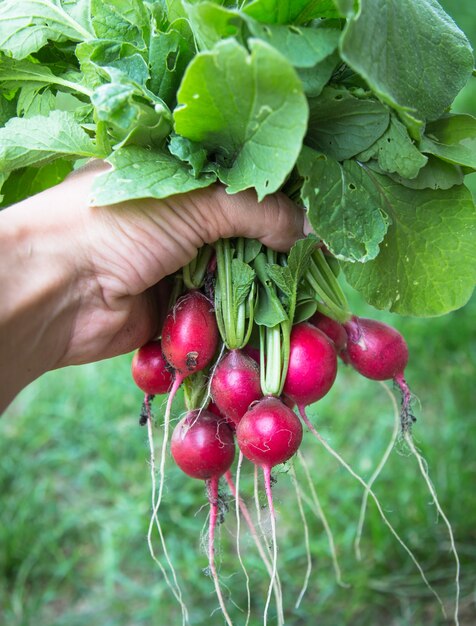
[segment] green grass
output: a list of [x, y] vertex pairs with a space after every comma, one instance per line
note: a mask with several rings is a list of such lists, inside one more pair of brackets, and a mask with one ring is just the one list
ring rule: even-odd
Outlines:
[[[146, 432], [136, 424], [141, 398], [129, 377], [129, 356], [104, 362], [50, 373], [26, 389], [12, 405], [0, 423], [1, 492], [0, 527], [0, 623], [9, 626], [129, 626], [180, 623], [180, 613], [148, 551], [145, 539], [149, 517], [150, 488]], [[334, 531], [344, 578], [352, 586], [345, 590], [336, 585], [323, 526], [307, 510], [314, 564], [310, 587], [299, 610], [292, 609], [302, 583], [306, 564], [302, 529], [290, 478], [280, 472], [275, 490], [279, 519], [279, 558], [289, 625], [318, 623], [322, 626], [384, 624], [421, 626], [447, 624], [407, 556], [399, 549], [370, 503], [363, 539], [363, 562], [356, 561], [352, 547], [362, 490], [309, 435], [303, 451], [312, 469], [314, 482]], [[421, 403], [414, 435], [428, 462], [442, 505], [453, 522], [462, 561], [463, 625], [475, 622], [474, 598], [476, 529], [474, 384], [476, 347], [473, 327], [476, 311], [476, 298], [464, 309], [446, 317], [427, 320], [404, 319], [385, 314], [371, 314], [395, 324], [406, 334], [412, 354], [407, 376]], [[311, 412], [315, 424], [361, 475], [368, 477], [387, 444], [392, 428], [392, 407], [380, 385], [360, 378], [356, 373], [342, 366], [335, 388]], [[445, 526], [436, 516], [435, 509], [419, 475], [414, 459], [395, 450], [375, 488], [389, 517], [420, 559], [430, 580], [451, 608], [454, 570]], [[167, 489], [161, 516], [174, 562], [181, 579], [194, 624], [221, 624], [211, 581], [203, 572], [207, 562], [199, 541], [207, 516], [203, 484], [181, 476], [168, 462]], [[244, 580], [234, 552], [234, 512], [232, 508], [221, 531], [221, 577], [238, 606], [245, 607]], [[253, 580], [253, 624], [258, 624], [269, 580], [248, 537], [243, 534], [242, 549]], [[246, 466], [241, 493], [252, 495], [250, 468]], [[354, 298], [353, 307], [363, 315], [371, 312]], [[236, 624], [244, 623], [243, 615], [231, 605]]]

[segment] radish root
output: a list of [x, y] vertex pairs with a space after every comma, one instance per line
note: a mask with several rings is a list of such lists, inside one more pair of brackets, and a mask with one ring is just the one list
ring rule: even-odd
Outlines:
[[[236, 547], [238, 559], [246, 580], [247, 606], [247, 610], [245, 626], [248, 626], [251, 614], [251, 606], [250, 579], [247, 570], [242, 558], [240, 546], [240, 514], [241, 502], [239, 492], [241, 469], [243, 461], [243, 455], [240, 451], [236, 471], [236, 484], [233, 485], [232, 494], [235, 499], [236, 527]], [[233, 484], [230, 471], [229, 470], [225, 476], [229, 486]], [[253, 536], [256, 543], [256, 531], [255, 529]]]
[[[395, 399], [383, 381], [380, 384], [391, 397], [394, 404], [395, 411], [394, 412], [395, 417], [394, 421], [394, 425], [391, 438], [380, 461], [371, 476], [367, 484], [369, 488], [371, 488], [382, 471], [396, 443], [401, 425], [401, 419], [398, 407], [396, 404]], [[356, 535], [354, 542], [354, 550], [358, 561], [362, 559], [360, 546], [368, 501], [369, 491], [366, 490], [363, 495], [361, 505]]]
[[451, 550], [454, 557], [456, 570], [455, 573], [455, 603], [454, 616], [455, 626], [459, 626], [459, 613], [460, 591], [460, 562], [458, 552], [456, 546], [452, 527], [440, 504], [434, 487], [429, 476], [427, 463], [415, 446], [410, 432], [406, 432], [404, 436], [405, 441], [416, 458], [421, 473], [431, 495], [435, 506], [439, 514], [447, 527], [450, 540]]
[[219, 477], [214, 477], [206, 481], [208, 498], [210, 506], [208, 545], [208, 552], [209, 568], [214, 584], [216, 593], [223, 616], [228, 626], [234, 626], [227, 611], [220, 585], [216, 569], [215, 558], [215, 532], [219, 515], [219, 496], [218, 491]]
[[412, 408], [412, 394], [403, 374], [399, 374], [394, 377], [393, 381], [401, 393], [401, 405], [399, 413], [402, 434], [405, 436], [407, 433], [411, 435], [413, 425], [416, 421]]
[[[262, 522], [261, 508], [259, 500], [258, 466], [255, 465], [254, 470], [254, 498], [258, 524], [264, 543], [268, 557], [265, 561], [270, 578], [272, 578], [273, 571], [272, 566], [272, 555], [267, 538], [267, 536], [264, 528]], [[284, 625], [284, 617], [282, 595], [282, 588], [278, 570], [276, 570], [275, 580], [278, 596], [276, 600], [277, 602], [277, 613], [279, 626]]]
[[267, 496], [271, 525], [271, 532], [273, 553], [272, 558], [272, 572], [265, 606], [264, 610], [263, 621], [264, 626], [267, 625], [269, 605], [270, 605], [272, 591], [275, 583], [277, 572], [277, 547], [276, 524], [276, 519], [274, 506], [271, 487], [271, 467], [263, 466], [263, 473], [266, 496]]
[[161, 502], [163, 493], [163, 489], [165, 477], [165, 466], [167, 451], [167, 447], [169, 439], [171, 409], [173, 400], [177, 392], [183, 381], [184, 377], [176, 372], [175, 379], [168, 397], [164, 417], [164, 431], [162, 443], [159, 470], [159, 485], [156, 503], [153, 513], [153, 517], [157, 519], [157, 515]]
[[316, 516], [320, 520], [323, 525], [327, 538], [335, 575], [337, 584], [344, 588], [349, 588], [350, 584], [343, 582], [341, 569], [338, 560], [337, 551], [332, 530], [323, 509], [319, 499], [313, 482], [310, 473], [307, 463], [303, 454], [298, 450], [298, 458], [303, 468], [308, 484], [312, 499], [311, 503], [305, 494], [301, 492], [303, 499], [307, 501], [308, 504]]
[[301, 411], [301, 417], [311, 432], [331, 455], [362, 485], [369, 494], [373, 500], [383, 521], [402, 548], [404, 549], [414, 564], [427, 588], [431, 592], [438, 602], [445, 618], [447, 617], [446, 611], [443, 603], [439, 595], [429, 582], [420, 564], [409, 547], [406, 544], [394, 528], [386, 516], [377, 497], [373, 491], [368, 485], [348, 464], [330, 445], [317, 431], [312, 425], [304, 411]]
[[299, 608], [300, 604], [308, 586], [312, 569], [312, 562], [309, 535], [309, 530], [302, 502], [301, 491], [296, 476], [295, 470], [293, 466], [290, 467], [291, 479], [295, 489], [297, 502], [300, 515], [304, 530], [304, 535], [306, 554], [307, 566], [303, 585], [295, 604], [295, 609]]
[[[150, 457], [151, 491], [151, 498], [153, 514], [150, 520], [147, 537], [147, 541], [150, 553], [153, 560], [159, 567], [167, 585], [180, 605], [182, 613], [182, 624], [187, 624], [189, 620], [188, 611], [186, 606], [183, 600], [180, 586], [178, 582], [175, 569], [169, 555], [160, 522], [157, 515], [155, 498], [156, 490], [155, 448], [154, 444], [152, 424], [152, 416], [150, 404], [150, 396], [146, 395], [144, 401], [144, 405], [147, 415], [147, 427]], [[163, 552], [167, 563], [171, 571], [173, 579], [173, 585], [165, 569], [155, 553], [152, 541], [152, 534], [154, 523], [155, 522], [159, 535]]]
[[[434, 486], [429, 476], [428, 465], [426, 461], [415, 446], [411, 433], [411, 429], [403, 430], [403, 438], [410, 451], [416, 458], [421, 474], [430, 493], [437, 511], [443, 520], [447, 528], [450, 541], [451, 550], [453, 554], [455, 562], [455, 607], [453, 616], [454, 618], [455, 626], [459, 626], [460, 583], [460, 562], [457, 550], [452, 527], [450, 522], [443, 510], [441, 506]], [[384, 388], [392, 403], [396, 415], [398, 416], [399, 411], [397, 403], [394, 396], [384, 383], [381, 384]], [[404, 395], [404, 389], [397, 380], [397, 382]], [[405, 394], [402, 400], [403, 405], [405, 402]], [[408, 403], [411, 397], [408, 394]]]
[[[272, 572], [271, 564], [265, 552], [256, 528], [252, 520], [250, 513], [246, 504], [238, 494], [238, 474], [237, 477], [237, 485], [235, 488], [230, 470], [224, 475], [230, 489], [232, 495], [236, 500], [238, 502], [241, 513], [249, 529], [252, 538], [255, 544], [259, 554], [271, 578]], [[282, 595], [279, 576], [278, 574], [275, 581], [274, 590], [275, 599], [278, 610], [278, 626], [284, 626], [284, 620], [282, 604]]]

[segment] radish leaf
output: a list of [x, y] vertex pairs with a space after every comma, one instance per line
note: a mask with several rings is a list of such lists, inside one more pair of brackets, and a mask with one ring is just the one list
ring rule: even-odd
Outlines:
[[471, 48], [465, 36], [435, 0], [360, 0], [360, 8], [357, 14], [347, 22], [340, 47], [342, 59], [364, 79], [375, 94], [399, 112], [402, 117], [416, 132], [417, 120], [433, 120], [439, 117], [452, 102], [471, 75], [473, 64]]
[[29, 118], [12, 118], [0, 131], [0, 169], [7, 171], [35, 164], [43, 164], [60, 156], [81, 157], [96, 157], [101, 156], [96, 146], [79, 124], [75, 120], [71, 113], [54, 110], [47, 116], [36, 116]]
[[232, 285], [232, 302], [233, 310], [236, 315], [240, 305], [245, 302], [249, 295], [255, 278], [255, 271], [246, 263], [237, 258], [233, 258], [231, 265]]
[[151, 38], [149, 52], [150, 78], [149, 87], [151, 91], [160, 97], [172, 109], [176, 103], [176, 94], [186, 68], [193, 57], [195, 52], [193, 44], [192, 34], [188, 29], [188, 25], [184, 22], [179, 22], [177, 26], [167, 32], [154, 32]]
[[203, 145], [217, 160], [217, 173], [221, 181], [228, 185], [227, 192], [232, 193], [255, 186], [259, 199], [277, 190], [290, 172], [299, 153], [307, 122], [307, 103], [299, 80], [294, 70], [283, 57], [268, 45], [258, 40], [250, 40], [251, 54], [233, 40], [226, 40], [216, 45], [212, 51], [199, 53], [188, 66], [178, 94], [178, 105], [174, 113], [176, 132]]
[[376, 100], [356, 98], [347, 89], [330, 87], [326, 87], [319, 97], [309, 99], [310, 114], [308, 130], [305, 139], [305, 144], [339, 161], [348, 159], [368, 148], [384, 133], [389, 124], [389, 112], [387, 108]]
[[427, 125], [424, 136], [420, 144], [420, 149], [426, 153], [432, 154], [448, 162], [476, 170], [476, 118], [469, 115], [458, 114], [460, 115], [447, 115], [438, 120]]
[[267, 273], [269, 277], [281, 291], [285, 297], [285, 309], [289, 320], [293, 323], [295, 314], [298, 297], [300, 283], [303, 276], [308, 269], [311, 256], [316, 246], [317, 240], [313, 235], [297, 241], [292, 247], [288, 257], [286, 266], [271, 264], [267, 265]]
[[471, 194], [465, 186], [459, 186], [446, 190], [412, 190], [398, 184], [386, 177], [373, 173], [372, 175], [385, 198], [392, 222], [382, 244], [379, 257], [364, 264], [356, 263], [343, 265], [345, 275], [349, 283], [360, 292], [369, 303], [376, 307], [405, 315], [428, 316], [441, 315], [463, 306], [471, 295], [476, 279], [476, 257], [474, 243], [476, 231], [476, 213]]
[[267, 25], [248, 19], [247, 25], [253, 36], [261, 39], [275, 48], [288, 59], [293, 66], [300, 68], [310, 68], [323, 60], [336, 50], [341, 33], [338, 28], [326, 27], [301, 27], [282, 25]]
[[30, 83], [39, 88], [45, 85], [57, 85], [73, 91], [79, 92], [85, 95], [90, 95], [90, 90], [78, 82], [74, 81], [63, 76], [57, 76], [49, 67], [26, 60], [17, 61], [12, 59], [0, 56], [0, 83], [6, 88], [16, 88]]
[[107, 160], [114, 168], [97, 177], [93, 186], [92, 199], [92, 206], [106, 205], [133, 199], [150, 197], [160, 199], [176, 194], [208, 186], [215, 180], [215, 176], [211, 174], [205, 174], [199, 178], [195, 178], [187, 166], [170, 155], [162, 151], [143, 148], [136, 146], [129, 146], [118, 149]]
[[416, 177], [412, 179], [406, 179], [394, 174], [390, 175], [391, 179], [411, 189], [423, 189], [427, 188], [434, 189], [448, 189], [456, 185], [462, 185], [464, 176], [460, 167], [456, 166], [430, 155], [427, 164], [421, 169]]
[[174, 134], [170, 139], [169, 146], [170, 153], [191, 166], [194, 176], [199, 176], [207, 162], [207, 155], [205, 149], [185, 138]]
[[86, 82], [89, 86], [94, 87], [98, 86], [113, 79], [117, 79], [118, 73], [123, 74], [127, 82], [132, 82], [140, 86], [144, 86], [149, 77], [149, 68], [141, 52], [134, 46], [126, 42], [122, 43], [106, 40], [95, 40], [79, 44], [76, 49], [76, 55], [80, 62], [80, 66]]
[[390, 125], [388, 129], [370, 148], [356, 156], [357, 160], [363, 162], [367, 161], [372, 158], [376, 158], [379, 166], [384, 172], [392, 173], [396, 173], [403, 178], [408, 179], [414, 179], [418, 174], [422, 167], [426, 164], [428, 159], [422, 154], [414, 144], [408, 134], [406, 127], [397, 119], [395, 115], [392, 115]]
[[71, 40], [77, 42], [94, 37], [88, 18], [89, 8], [89, 0], [80, 0], [76, 2], [45, 0], [4, 0], [0, 5], [0, 50], [17, 59], [23, 59], [30, 54], [39, 50], [49, 41], [60, 41]]
[[2, 189], [3, 196], [2, 206], [8, 206], [51, 187], [61, 182], [73, 170], [73, 165], [71, 160], [59, 158], [40, 167], [35, 167], [31, 166], [11, 172]]
[[339, 13], [336, 8], [335, 3], [331, 0], [255, 0], [244, 8], [244, 12], [259, 21], [273, 24], [306, 23], [313, 19], [324, 17], [339, 17]]
[[150, 21], [144, 3], [139, 0], [91, 0], [92, 23], [97, 39], [103, 39], [116, 40], [130, 43], [140, 48], [145, 48], [150, 36]]
[[211, 2], [202, 2], [198, 4], [194, 4], [183, 2], [184, 6], [194, 34], [200, 50], [208, 50], [213, 48], [215, 44], [224, 39], [232, 37], [237, 41], [242, 44], [244, 43], [242, 32], [244, 23], [242, 17], [235, 11], [226, 8]]
[[308, 219], [316, 234], [323, 239], [326, 245], [336, 257], [343, 260], [363, 262], [376, 257], [388, 226], [388, 221], [383, 200], [379, 191], [362, 167], [354, 161], [346, 161], [342, 164], [309, 148], [303, 148], [297, 164], [299, 173], [304, 179], [301, 191], [301, 198], [308, 211]]
[[340, 61], [339, 53], [335, 52], [311, 68], [297, 68], [298, 74], [302, 82], [305, 94], [310, 97], [315, 97], [319, 95], [330, 79]]

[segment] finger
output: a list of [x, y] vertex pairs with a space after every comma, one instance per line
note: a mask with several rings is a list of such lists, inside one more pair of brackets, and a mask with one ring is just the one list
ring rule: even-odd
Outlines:
[[185, 204], [192, 208], [196, 223], [203, 231], [202, 237], [205, 243], [211, 243], [220, 238], [224, 238], [241, 236], [258, 239], [264, 244], [276, 250], [283, 251], [288, 250], [296, 240], [303, 237], [303, 229], [304, 211], [296, 205], [282, 193], [273, 194], [258, 202], [255, 190], [248, 190], [232, 195], [226, 193], [225, 188], [221, 185], [214, 186], [182, 198]]

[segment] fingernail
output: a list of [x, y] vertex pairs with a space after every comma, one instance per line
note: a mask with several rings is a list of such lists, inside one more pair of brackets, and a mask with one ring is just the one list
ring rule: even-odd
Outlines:
[[307, 215], [308, 214], [305, 214], [303, 224], [303, 234], [306, 236], [313, 233], [313, 230], [308, 220]]

